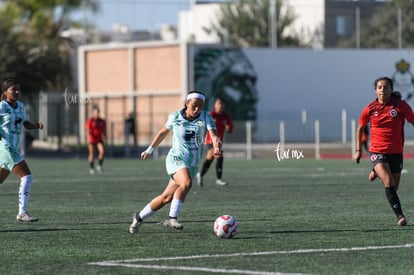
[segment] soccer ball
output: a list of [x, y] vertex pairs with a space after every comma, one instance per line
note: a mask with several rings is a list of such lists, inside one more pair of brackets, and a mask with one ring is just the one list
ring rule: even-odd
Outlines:
[[229, 215], [222, 215], [215, 220], [214, 227], [214, 231], [215, 235], [221, 238], [229, 239], [234, 237], [236, 234], [238, 230], [238, 224], [236, 220], [233, 216]]

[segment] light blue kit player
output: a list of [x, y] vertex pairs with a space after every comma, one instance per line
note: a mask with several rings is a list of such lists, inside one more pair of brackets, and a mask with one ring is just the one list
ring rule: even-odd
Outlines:
[[29, 130], [34, 129], [43, 129], [43, 122], [34, 123], [28, 122], [24, 103], [18, 100], [20, 96], [20, 84], [14, 79], [5, 79], [2, 84], [2, 92], [0, 104], [0, 185], [12, 171], [20, 179], [19, 198], [19, 211], [16, 220], [26, 222], [36, 222], [38, 218], [31, 216], [27, 211], [29, 196], [32, 180], [32, 175], [30, 170], [19, 150], [22, 127]]
[[166, 158], [166, 166], [167, 172], [170, 177], [169, 183], [161, 194], [152, 199], [141, 211], [134, 214], [132, 223], [129, 229], [129, 233], [137, 233], [142, 222], [165, 205], [171, 202], [169, 218], [164, 221], [163, 225], [177, 229], [183, 229], [183, 226], [177, 220], [185, 199], [192, 185], [192, 181], [197, 173], [202, 158], [205, 136], [208, 131], [213, 141], [214, 153], [218, 155], [222, 153], [221, 146], [221, 142], [217, 134], [215, 123], [208, 111], [203, 110], [205, 102], [205, 96], [202, 92], [196, 91], [192, 91], [187, 94], [184, 108], [170, 114], [165, 125], [156, 135], [150, 145], [141, 155], [141, 159], [145, 160], [150, 156], [154, 149], [163, 141], [170, 131], [173, 131], [173, 136], [172, 145]]

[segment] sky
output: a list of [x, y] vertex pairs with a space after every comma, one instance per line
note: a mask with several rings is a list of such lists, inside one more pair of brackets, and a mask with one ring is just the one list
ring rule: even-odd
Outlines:
[[111, 30], [114, 23], [119, 23], [127, 26], [131, 30], [157, 30], [164, 24], [178, 25], [178, 13], [183, 10], [189, 10], [191, 7], [192, 0], [99, 0], [100, 4], [100, 11], [96, 14], [81, 12], [73, 14], [72, 18], [79, 21], [91, 23], [93, 24], [102, 30]]

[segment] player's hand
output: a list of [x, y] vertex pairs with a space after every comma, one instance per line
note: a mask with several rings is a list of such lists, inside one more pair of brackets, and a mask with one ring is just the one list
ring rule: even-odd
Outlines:
[[145, 151], [141, 153], [141, 159], [144, 160], [145, 160], [151, 155]]
[[362, 156], [361, 151], [356, 151], [354, 157], [355, 162], [358, 164], [360, 163], [361, 156], [361, 154]]
[[221, 155], [223, 151], [222, 150], [220, 147], [216, 147], [218, 148], [214, 148], [214, 155], [219, 156]]
[[153, 152], [154, 151], [154, 147], [153, 147], [150, 145], [145, 151], [141, 153], [141, 159], [144, 160], [148, 158]]
[[41, 122], [37, 122], [36, 124], [36, 128], [39, 129], [43, 129], [44, 128], [44, 124]]

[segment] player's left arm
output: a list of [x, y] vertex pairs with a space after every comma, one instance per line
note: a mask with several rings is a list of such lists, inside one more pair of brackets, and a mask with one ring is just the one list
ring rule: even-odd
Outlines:
[[228, 114], [226, 119], [227, 123], [225, 127], [227, 132], [229, 133], [233, 133], [232, 132], [234, 128], [234, 124], [233, 121], [229, 115]]
[[405, 114], [405, 118], [408, 122], [414, 126], [414, 111], [413, 113], [412, 109], [409, 104], [404, 101], [402, 101], [406, 104], [403, 105], [403, 109]]
[[218, 135], [216, 130], [215, 129], [211, 129], [208, 131], [211, 138], [212, 143], [214, 150], [214, 154], [217, 155], [221, 155], [222, 153], [222, 147], [221, 149], [222, 143]]
[[28, 130], [38, 129], [42, 129], [44, 128], [44, 124], [41, 122], [33, 123], [28, 121], [24, 121], [23, 124], [24, 128]]

